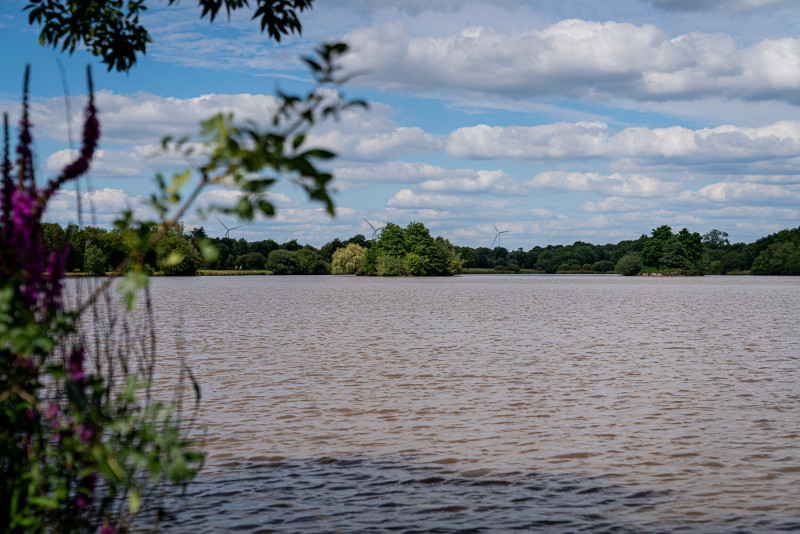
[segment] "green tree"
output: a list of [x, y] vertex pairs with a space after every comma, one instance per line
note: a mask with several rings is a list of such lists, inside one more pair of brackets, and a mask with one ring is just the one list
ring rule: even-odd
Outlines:
[[389, 222], [382, 230], [375, 245], [382, 254], [401, 258], [408, 252], [405, 231], [399, 225]]
[[319, 250], [319, 252], [323, 257], [327, 261], [332, 261], [333, 253], [340, 248], [345, 247], [346, 243], [343, 243], [338, 237], [323, 245]]
[[329, 274], [330, 270], [330, 266], [321, 255], [311, 248], [304, 248], [292, 252], [295, 258], [297, 266], [297, 274], [305, 274], [314, 275]]
[[638, 254], [634, 253], [630, 253], [620, 258], [615, 267], [616, 272], [624, 276], [633, 276], [638, 274], [642, 271], [642, 266]]
[[189, 240], [176, 235], [172, 235], [162, 238], [156, 245], [157, 263], [158, 267], [165, 275], [172, 276], [195, 276], [202, 262], [200, 255]]
[[641, 252], [641, 263], [645, 266], [658, 268], [662, 266], [661, 261], [666, 244], [671, 240], [673, 236], [671, 228], [667, 225], [664, 225], [652, 230], [652, 236], [646, 242]]
[[339, 248], [333, 253], [331, 269], [333, 275], [357, 274], [361, 272], [362, 267], [367, 249], [355, 243], [348, 243], [345, 247]]
[[685, 261], [684, 268], [695, 271], [700, 272], [703, 252], [702, 239], [698, 232], [691, 233], [685, 227], [677, 234], [677, 239], [680, 244]]
[[107, 267], [107, 257], [100, 249], [100, 248], [94, 245], [90, 245], [86, 250], [84, 256], [84, 271], [91, 275], [96, 277], [101, 276], [105, 276]]
[[266, 268], [274, 274], [279, 275], [297, 274], [298, 270], [297, 261], [293, 253], [290, 251], [282, 249], [272, 250], [267, 258]]
[[238, 256], [235, 261], [236, 265], [245, 270], [260, 270], [265, 269], [266, 263], [266, 257], [262, 254], [258, 252], [251, 252], [246, 254]]
[[729, 246], [730, 245], [728, 233], [717, 229], [713, 229], [702, 236], [702, 244], [712, 249], [717, 249]]

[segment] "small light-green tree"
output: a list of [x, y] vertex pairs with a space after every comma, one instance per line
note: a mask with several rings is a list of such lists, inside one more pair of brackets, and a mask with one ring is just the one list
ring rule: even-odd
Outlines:
[[333, 253], [331, 269], [333, 275], [359, 274], [361, 270], [367, 250], [366, 248], [354, 243], [349, 243], [346, 247], [340, 248]]

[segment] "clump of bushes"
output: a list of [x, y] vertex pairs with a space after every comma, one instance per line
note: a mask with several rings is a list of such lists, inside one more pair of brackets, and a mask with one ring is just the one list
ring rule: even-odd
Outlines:
[[642, 270], [642, 266], [638, 254], [630, 253], [619, 259], [615, 267], [616, 272], [624, 276], [633, 276], [639, 274]]

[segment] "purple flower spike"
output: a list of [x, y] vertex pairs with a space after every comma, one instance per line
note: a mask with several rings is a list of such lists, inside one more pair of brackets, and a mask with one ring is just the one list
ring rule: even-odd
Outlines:
[[100, 534], [114, 534], [115, 530], [113, 526], [109, 525], [105, 525], [100, 529]]
[[75, 179], [88, 171], [99, 141], [100, 133], [100, 126], [97, 117], [97, 110], [94, 105], [91, 77], [89, 72], [88, 80], [89, 84], [89, 99], [85, 111], [86, 117], [84, 123], [82, 137], [82, 146], [78, 158], [63, 169], [60, 175], [49, 182], [37, 205], [37, 211], [40, 212], [44, 210], [45, 205], [51, 196], [65, 183]]

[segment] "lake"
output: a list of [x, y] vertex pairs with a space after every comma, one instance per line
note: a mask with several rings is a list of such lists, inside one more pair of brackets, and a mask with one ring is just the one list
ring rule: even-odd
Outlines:
[[187, 531], [474, 532], [525, 529], [559, 532], [769, 532], [800, 529], [800, 278], [724, 277], [675, 278], [561, 275], [475, 275], [450, 278], [242, 277], [153, 278], [152, 282], [162, 376], [174, 376], [175, 354], [183, 354], [203, 387], [202, 438], [211, 458], [174, 523]]

